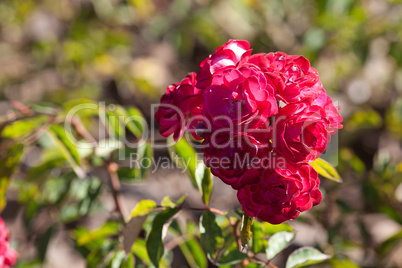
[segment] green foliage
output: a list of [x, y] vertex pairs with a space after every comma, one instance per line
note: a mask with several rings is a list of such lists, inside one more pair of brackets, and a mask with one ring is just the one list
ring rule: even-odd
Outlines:
[[153, 221], [151, 230], [147, 237], [146, 244], [147, 251], [150, 259], [153, 264], [157, 267], [159, 267], [159, 263], [164, 253], [164, 246], [162, 240], [162, 230], [163, 228], [170, 218], [174, 216], [179, 210], [178, 208], [169, 208], [164, 210], [157, 215]]
[[318, 263], [322, 262], [331, 258], [331, 256], [324, 254], [317, 250], [313, 248], [309, 247], [302, 247], [293, 252], [289, 257], [286, 264], [286, 268], [293, 268], [304, 267], [309, 265]]
[[[196, 174], [196, 170], [198, 162], [196, 153], [193, 147], [183, 138], [176, 143], [172, 146], [168, 148], [172, 159], [175, 163], [177, 165], [183, 169], [186, 169], [186, 171], [189, 175], [192, 183], [194, 187], [198, 189], [197, 179]], [[168, 143], [171, 144], [173, 141], [173, 139], [168, 139]]]
[[207, 253], [209, 258], [213, 258], [215, 254], [217, 248], [221, 247], [223, 242], [223, 235], [221, 229], [216, 222], [215, 216], [211, 211], [205, 210], [202, 215], [200, 219], [200, 225], [201, 243], [203, 247]]
[[342, 182], [342, 180], [340, 176], [334, 167], [330, 164], [324, 160], [320, 158], [317, 158], [317, 159], [310, 163], [309, 164], [316, 170], [318, 174], [324, 176], [324, 177], [332, 180], [338, 182]]
[[286, 232], [282, 231], [284, 232], [279, 232], [272, 235], [268, 241], [268, 245], [266, 249], [267, 260], [271, 260], [272, 259], [284, 249], [288, 246], [290, 242], [292, 242], [295, 237], [295, 233]]
[[241, 234], [241, 242], [242, 248], [246, 247], [248, 244], [252, 236], [251, 227], [252, 229], [253, 218], [244, 213], [242, 218], [240, 236]]
[[197, 166], [195, 171], [195, 175], [198, 188], [201, 191], [202, 195], [202, 199], [204, 203], [204, 204], [208, 205], [209, 203], [210, 196], [212, 191], [212, 184], [213, 186], [212, 179], [212, 175], [210, 169], [211, 168], [206, 167], [204, 163], [200, 162]]
[[6, 204], [6, 190], [8, 186], [9, 182], [19, 163], [19, 161], [23, 153], [24, 146], [18, 142], [17, 144], [13, 145], [7, 149], [3, 155], [1, 155], [0, 160], [1, 163], [0, 168], [0, 212], [3, 210]]
[[[174, 265], [194, 267], [222, 266], [263, 267], [268, 259], [280, 267], [281, 258], [275, 257], [293, 241], [294, 234], [324, 232], [317, 246], [334, 255], [328, 263], [333, 267], [398, 267], [402, 264], [396, 260], [401, 243], [402, 166], [400, 144], [402, 133], [401, 73], [402, 69], [400, 1], [353, 1], [349, 0], [299, 1], [257, 1], [253, 0], [203, 1], [90, 0], [80, 4], [67, 0], [53, 1], [14, 0], [0, 1], [1, 55], [0, 87], [0, 213], [21, 235], [11, 234], [11, 243], [21, 249], [18, 267], [52, 266], [47, 255], [53, 239], [66, 234], [71, 236], [69, 252], [74, 249], [85, 259], [87, 267], [167, 267]], [[219, 183], [213, 192], [213, 175], [197, 157], [196, 150], [183, 139], [171, 147], [170, 154], [179, 167], [189, 164], [186, 171], [194, 188], [198, 189], [201, 202], [195, 205], [193, 197], [173, 202], [181, 193], [172, 192], [159, 203], [144, 198], [162, 199], [161, 190], [154, 179], [165, 178], [164, 170], [155, 175], [150, 172], [154, 151], [146, 135], [153, 116], [149, 105], [159, 102], [161, 92], [170, 83], [178, 80], [190, 70], [197, 71], [198, 63], [230, 38], [248, 40], [256, 52], [283, 51], [287, 54], [303, 54], [318, 71], [324, 87], [330, 96], [340, 101], [344, 127], [332, 141], [339, 144], [339, 154], [324, 156], [331, 164], [319, 159], [310, 164], [321, 176], [343, 184], [322, 180], [320, 185], [325, 201], [307, 213], [302, 213], [293, 228], [285, 223], [276, 225], [249, 219], [242, 229], [242, 211], [218, 211], [215, 207], [232, 207], [229, 197], [222, 202], [225, 191]], [[288, 266], [300, 267], [322, 261], [329, 257], [309, 247], [290, 254]], [[388, 223], [366, 221], [370, 215], [380, 215], [394, 224], [396, 232], [388, 234]], [[134, 154], [143, 165], [131, 167], [126, 159]], [[140, 200], [131, 213], [123, 207]], [[127, 148], [122, 139], [134, 144], [140, 142], [137, 148]], [[154, 157], [165, 156], [168, 152], [157, 149]], [[185, 258], [177, 258], [178, 247]], [[110, 179], [117, 178], [118, 188]]]

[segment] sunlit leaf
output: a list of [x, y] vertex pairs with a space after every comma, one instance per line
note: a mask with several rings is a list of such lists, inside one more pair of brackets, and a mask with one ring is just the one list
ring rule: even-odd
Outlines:
[[149, 142], [147, 142], [142, 145], [138, 147], [137, 152], [137, 159], [136, 159], [140, 165], [140, 170], [138, 178], [140, 179], [144, 179], [145, 178], [147, 173], [152, 166], [152, 162], [153, 152], [152, 148]]
[[6, 190], [8, 186], [9, 182], [19, 163], [21, 157], [23, 153], [24, 148], [23, 144], [18, 143], [18, 144], [13, 145], [5, 151], [4, 155], [0, 155], [0, 193], [0, 212], [3, 210], [6, 204]]
[[146, 263], [144, 264], [150, 265], [151, 263], [151, 261], [148, 255], [148, 253], [146, 247], [146, 242], [142, 239], [137, 239], [133, 245], [131, 249], [131, 252], [144, 262]]
[[252, 235], [251, 228], [253, 222], [253, 218], [244, 213], [242, 219], [240, 231], [242, 248], [245, 248], [250, 240]]
[[268, 244], [266, 250], [266, 255], [268, 260], [272, 259], [284, 249], [288, 246], [290, 242], [292, 242], [295, 237], [295, 233], [287, 232], [279, 232], [274, 234], [273, 234], [268, 241]]
[[75, 144], [72, 136], [66, 133], [66, 131], [62, 126], [58, 125], [51, 125], [49, 129], [55, 133], [57, 137], [64, 145], [78, 166], [81, 163], [79, 155], [76, 148], [76, 144]]
[[[182, 138], [176, 143], [172, 146], [168, 148], [172, 161], [177, 165], [187, 172], [190, 176], [191, 181], [194, 187], [198, 189], [197, 181], [196, 178], [195, 173], [198, 162], [196, 153], [194, 149], [186, 140]], [[169, 138], [167, 142], [172, 143], [172, 138]]]
[[342, 180], [340, 176], [334, 167], [330, 164], [324, 160], [320, 158], [317, 158], [317, 159], [310, 163], [309, 164], [314, 168], [317, 173], [323, 176], [336, 182], [342, 182]]
[[[69, 148], [64, 144], [63, 140], [60, 139], [54, 131], [50, 130], [46, 132], [48, 136], [60, 151], [63, 156], [67, 161], [79, 178], [84, 178], [86, 174], [85, 173], [85, 172], [79, 165], [76, 161], [74, 157], [79, 155], [75, 149], [75, 152], [70, 151], [71, 147]], [[72, 155], [74, 154], [75, 156]]]
[[294, 251], [288, 258], [286, 264], [286, 268], [294, 268], [303, 267], [314, 264], [322, 262], [331, 258], [331, 256], [326, 254], [322, 253], [316, 249], [311, 247], [303, 247]]
[[358, 268], [361, 266], [359, 266], [352, 261], [348, 259], [342, 259], [332, 258], [330, 262], [332, 268]]
[[195, 171], [195, 175], [198, 187], [201, 190], [202, 194], [202, 198], [203, 202], [207, 205], [209, 204], [209, 201], [212, 190], [212, 177], [211, 173], [210, 168], [206, 167], [204, 163], [200, 162], [197, 166]]
[[168, 197], [170, 196], [167, 196], [163, 198], [161, 202], [161, 206], [164, 207], [174, 207], [177, 205]]
[[251, 228], [252, 228], [252, 233], [251, 248], [254, 254], [255, 253], [259, 253], [264, 247], [263, 238], [264, 240], [264, 235], [262, 229], [260, 225], [260, 222], [256, 221], [254, 221]]
[[261, 226], [265, 235], [271, 235], [281, 231], [293, 232], [293, 228], [287, 224], [285, 223], [283, 223], [276, 225], [271, 224], [267, 222], [263, 222], [262, 221]]
[[88, 244], [92, 241], [97, 239], [102, 238], [113, 235], [117, 235], [119, 233], [121, 226], [119, 223], [113, 222], [106, 222], [103, 226], [96, 230], [90, 232], [78, 238], [77, 243], [79, 246]]
[[202, 268], [206, 268], [208, 264], [205, 254], [202, 248], [199, 243], [196, 239], [191, 239], [189, 240], [184, 241], [186, 242], [180, 244], [179, 246], [182, 252], [190, 266], [190, 267], [195, 268], [199, 267]]
[[113, 111], [114, 114], [122, 124], [124, 126], [136, 137], [141, 137], [143, 130], [143, 125], [145, 121], [140, 111], [134, 107], [124, 108], [122, 106], [116, 105], [114, 110]]
[[9, 125], [5, 126], [1, 133], [3, 138], [7, 138], [18, 139], [25, 137], [31, 134], [35, 131], [41, 126], [45, 124], [48, 120], [48, 116], [38, 116], [32, 118], [16, 121]]

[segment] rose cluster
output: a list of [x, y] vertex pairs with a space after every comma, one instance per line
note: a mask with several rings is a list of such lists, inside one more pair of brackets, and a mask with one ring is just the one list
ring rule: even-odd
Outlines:
[[4, 267], [5, 268], [13, 266], [16, 262], [17, 258], [18, 255], [16, 251], [9, 246], [9, 230], [5, 224], [2, 218], [0, 218], [0, 267]]
[[190, 73], [181, 82], [169, 86], [162, 97], [160, 106], [155, 116], [161, 127], [160, 134], [165, 137], [172, 134], [176, 142], [187, 129], [195, 139], [202, 141], [202, 148], [206, 165], [211, 168], [212, 173], [238, 191], [237, 197], [246, 214], [277, 225], [285, 220], [294, 219], [301, 213], [320, 203], [322, 196], [319, 190], [319, 179], [317, 173], [308, 163], [314, 160], [324, 152], [331, 136], [341, 127], [342, 118], [321, 83], [317, 72], [303, 56], [289, 55], [282, 52], [253, 54], [248, 41], [230, 40], [201, 62], [198, 73]]

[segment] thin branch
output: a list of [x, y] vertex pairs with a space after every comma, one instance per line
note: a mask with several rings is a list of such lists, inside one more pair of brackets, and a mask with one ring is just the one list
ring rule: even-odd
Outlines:
[[82, 123], [82, 122], [79, 117], [73, 117], [71, 121], [71, 125], [74, 127], [78, 134], [82, 136], [85, 140], [89, 142], [92, 147], [94, 148], [97, 146], [97, 142], [95, 139], [84, 126]]
[[129, 214], [124, 202], [123, 196], [121, 192], [121, 187], [119, 179], [117, 172], [118, 168], [117, 164], [113, 162], [109, 162], [107, 166], [107, 170], [109, 174], [109, 179], [111, 184], [113, 196], [114, 198], [116, 209], [118, 211], [125, 222], [129, 219]]
[[271, 268], [278, 268], [277, 266], [271, 263], [270, 264], [270, 260], [266, 261], [260, 259], [255, 255], [251, 257], [255, 262], [262, 264], [265, 266], [267, 266]]
[[24, 104], [21, 102], [15, 100], [11, 100], [13, 101], [10, 101], [11, 106], [18, 110], [23, 114], [28, 117], [32, 116], [33, 115], [33, 111]]
[[240, 237], [238, 225], [239, 225], [240, 221], [238, 219], [235, 223], [232, 218], [228, 217], [229, 222], [231, 225], [233, 229], [233, 232], [232, 232], [236, 239], [237, 246], [239, 251], [243, 251], [240, 249], [242, 248], [241, 243], [241, 237]]

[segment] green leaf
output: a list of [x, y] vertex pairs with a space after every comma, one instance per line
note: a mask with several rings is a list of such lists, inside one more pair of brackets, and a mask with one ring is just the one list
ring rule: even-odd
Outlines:
[[131, 213], [131, 217], [140, 216], [142, 216], [150, 213], [157, 205], [153, 200], [141, 200], [136, 206]]
[[342, 181], [341, 177], [333, 166], [324, 160], [320, 158], [317, 158], [317, 159], [310, 163], [309, 164], [315, 169], [317, 173], [323, 176], [336, 182], [341, 183]]
[[278, 232], [271, 236], [269, 240], [268, 239], [268, 244], [266, 250], [266, 255], [268, 260], [272, 259], [284, 249], [288, 246], [290, 242], [292, 242], [295, 237], [295, 233], [287, 232]]
[[16, 121], [9, 125], [5, 126], [3, 130], [2, 131], [2, 137], [5, 138], [19, 139], [27, 136], [31, 134], [35, 131], [41, 126], [45, 124], [48, 120], [48, 116], [39, 116], [31, 118], [17, 121]]
[[132, 122], [135, 124], [135, 128], [129, 123], [127, 123], [127, 128], [137, 137], [141, 136], [142, 135], [144, 126], [146, 126], [146, 121], [143, 116], [141, 112], [141, 111], [134, 107], [126, 107], [126, 112], [128, 113], [129, 117], [128, 121]]
[[137, 159], [138, 163], [141, 163], [140, 167], [140, 171], [137, 178], [141, 179], [145, 178], [148, 171], [151, 168], [152, 164], [153, 151], [151, 146], [149, 142], [147, 142], [137, 148]]
[[161, 206], [164, 207], [174, 207], [177, 205], [168, 197], [170, 196], [167, 196], [163, 198], [161, 202]]
[[237, 250], [234, 250], [225, 255], [217, 261], [217, 263], [219, 266], [224, 265], [233, 265], [242, 262], [247, 256], [247, 254], [241, 252], [236, 249]]
[[122, 124], [124, 126], [137, 138], [141, 136], [143, 132], [143, 125], [145, 121], [141, 113], [138, 109], [132, 107], [124, 109], [122, 106], [116, 105], [114, 110], [113, 112], [116, 117]]
[[64, 103], [63, 106], [64, 112], [65, 114], [69, 114], [71, 116], [78, 116], [82, 117], [95, 116], [99, 115], [99, 104], [92, 100], [88, 99], [74, 99], [76, 100], [71, 100]]
[[146, 246], [149, 257], [153, 264], [157, 267], [159, 267], [159, 262], [162, 257], [164, 253], [164, 247], [162, 239], [162, 230], [165, 223], [179, 211], [179, 208], [169, 208], [159, 213], [155, 218], [152, 224], [151, 230], [147, 237]]
[[119, 167], [118, 171], [117, 171], [120, 181], [131, 182], [138, 182], [137, 177], [139, 177], [138, 173], [139, 173], [137, 169], [136, 168], [124, 167]]
[[357, 112], [353, 113], [353, 114], [346, 123], [345, 126], [345, 130], [349, 130], [352, 131], [357, 130], [372, 129], [381, 127], [383, 123], [383, 121], [382, 117], [377, 111], [373, 110], [358, 110]]
[[216, 250], [216, 248], [218, 248], [222, 245], [223, 239], [222, 231], [216, 222], [215, 215], [211, 212], [209, 210], [205, 210], [202, 215], [200, 219], [201, 244], [208, 254], [212, 256]]
[[180, 248], [182, 252], [190, 266], [190, 267], [195, 268], [199, 267], [202, 268], [206, 268], [208, 265], [208, 263], [203, 250], [199, 243], [196, 239], [190, 239], [179, 245]]
[[78, 152], [76, 148], [76, 144], [71, 142], [75, 141], [74, 140], [74, 137], [69, 133], [67, 134], [65, 129], [62, 126], [58, 125], [51, 125], [49, 129], [55, 133], [57, 137], [64, 145], [65, 146], [77, 165], [80, 165], [80, 158]]
[[204, 204], [208, 205], [209, 203], [210, 196], [212, 191], [212, 184], [211, 173], [210, 168], [206, 167], [204, 163], [200, 162], [197, 166], [196, 168], [195, 175], [198, 188], [201, 190], [202, 195], [202, 199], [204, 203]]
[[133, 268], [135, 264], [135, 259], [133, 255], [132, 254], [128, 254], [123, 262], [120, 267], [123, 268]]
[[1, 154], [0, 163], [1, 163], [0, 168], [0, 214], [4, 208], [6, 204], [6, 190], [10, 181], [11, 177], [15, 171], [19, 163], [21, 157], [23, 153], [24, 147], [22, 143], [18, 143], [14, 145], [7, 149], [3, 156]]
[[240, 231], [242, 248], [244, 249], [248, 244], [249, 240], [250, 241], [252, 233], [251, 231], [251, 227], [253, 222], [253, 217], [251, 217], [244, 213], [242, 218], [241, 229]]
[[276, 225], [271, 224], [267, 222], [262, 222], [261, 224], [262, 230], [263, 228], [264, 235], [271, 235], [281, 231], [293, 232], [293, 228], [287, 224], [285, 223], [283, 223]]
[[137, 239], [133, 245], [131, 249], [131, 252], [144, 262], [145, 262], [145, 264], [149, 266], [151, 263], [151, 261], [148, 255], [147, 249], [146, 248], [146, 244], [144, 240], [142, 239]]
[[387, 239], [379, 246], [378, 253], [381, 256], [385, 256], [390, 253], [393, 249], [397, 248], [397, 245], [401, 243], [402, 243], [402, 231], [399, 232], [392, 236]]
[[114, 268], [118, 268], [122, 267], [122, 264], [124, 260], [125, 256], [125, 252], [120, 250], [120, 251], [115, 252], [112, 257], [108, 266], [106, 267]]
[[125, 131], [125, 127], [123, 123], [119, 120], [119, 116], [115, 115], [114, 112], [110, 111], [106, 111], [106, 118], [105, 125], [106, 129], [108, 132], [110, 136], [115, 137], [120, 140], [125, 140], [126, 135]]
[[[64, 143], [57, 135], [55, 132], [50, 129], [46, 133], [46, 134], [53, 144], [57, 147], [64, 158], [66, 159], [70, 166], [74, 171], [79, 178], [85, 178], [85, 172], [77, 163], [72, 153], [69, 149]], [[78, 156], [78, 154], [75, 149], [75, 154], [76, 152]]]
[[314, 248], [310, 247], [303, 247], [293, 251], [288, 258], [286, 264], [286, 268], [294, 268], [303, 267], [314, 264], [322, 262], [331, 258], [331, 256], [323, 253]]
[[[168, 148], [172, 161], [178, 166], [187, 172], [190, 176], [191, 181], [194, 187], [198, 189], [197, 181], [196, 178], [195, 173], [198, 162], [196, 153], [194, 149], [186, 140], [182, 138], [177, 143], [172, 146]], [[172, 143], [173, 141], [172, 137], [168, 138], [168, 143]]]
[[86, 245], [94, 241], [95, 240], [104, 238], [109, 236], [116, 235], [119, 233], [121, 226], [119, 223], [115, 222], [106, 222], [103, 226], [96, 230], [87, 233], [81, 236], [77, 239], [77, 245], [80, 246]]
[[260, 225], [260, 222], [256, 221], [254, 221], [252, 225], [252, 233], [251, 248], [254, 254], [255, 253], [256, 254], [260, 252], [264, 247], [263, 238], [264, 240], [264, 235], [262, 229]]
[[38, 241], [38, 243], [37, 247], [39, 251], [39, 258], [42, 263], [45, 261], [46, 254], [49, 243], [52, 236], [55, 231], [56, 228], [55, 225], [51, 225], [40, 238]]
[[348, 259], [342, 259], [332, 258], [330, 262], [332, 268], [359, 268], [359, 266], [350, 260]]

